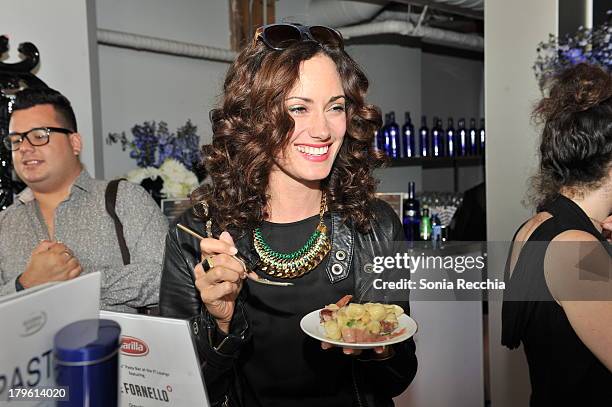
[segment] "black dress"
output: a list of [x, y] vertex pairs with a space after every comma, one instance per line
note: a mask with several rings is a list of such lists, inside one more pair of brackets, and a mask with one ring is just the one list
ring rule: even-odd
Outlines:
[[544, 274], [544, 259], [548, 243], [559, 234], [569, 230], [580, 230], [591, 234], [599, 239], [606, 250], [612, 255], [609, 244], [578, 205], [560, 194], [556, 199], [542, 207], [541, 211], [550, 213], [553, 217], [543, 222], [531, 235], [521, 250], [512, 275], [507, 284], [502, 311], [502, 344], [512, 349], [523, 343], [528, 362], [532, 390], [530, 406], [574, 406], [589, 407], [612, 406], [612, 374], [581, 341], [573, 329], [561, 306], [556, 303], [547, 286]]
[[[324, 271], [328, 257], [314, 269], [302, 277], [292, 280], [295, 286], [282, 288], [262, 285], [249, 284], [245, 286], [245, 308], [249, 317], [253, 338], [241, 353], [238, 363], [245, 406], [273, 407], [278, 406], [306, 407], [314, 406], [329, 407], [354, 405], [356, 396], [351, 373], [351, 357], [344, 355], [338, 349], [322, 350], [320, 343], [303, 333], [299, 324], [302, 316], [316, 309], [337, 301], [344, 295], [354, 293], [353, 279], [349, 278], [337, 284], [330, 284]], [[319, 221], [319, 214], [297, 222], [282, 224], [263, 222], [261, 229], [266, 242], [275, 250], [286, 253], [299, 249], [316, 228]], [[328, 214], [324, 219], [327, 227], [331, 228], [331, 220]]]

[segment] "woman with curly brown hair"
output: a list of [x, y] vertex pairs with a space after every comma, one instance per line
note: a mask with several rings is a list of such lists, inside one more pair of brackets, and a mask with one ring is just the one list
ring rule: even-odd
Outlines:
[[612, 78], [609, 72], [592, 65], [580, 64], [559, 74], [549, 87], [549, 95], [541, 100], [533, 113], [544, 124], [540, 149], [540, 170], [532, 182], [538, 213], [522, 225], [515, 235], [507, 264], [508, 287], [505, 293], [502, 314], [502, 344], [512, 349], [523, 343], [527, 358], [532, 386], [530, 406], [611, 406], [612, 399], [612, 251], [606, 237], [609, 232], [612, 210]]
[[[206, 385], [213, 405], [268, 406], [392, 406], [392, 399], [406, 388], [416, 373], [415, 345], [412, 339], [392, 346], [361, 352], [335, 348], [307, 337], [299, 327], [301, 317], [350, 293], [361, 299], [370, 289], [372, 259], [378, 245], [403, 239], [402, 224], [389, 206], [373, 197], [376, 184], [371, 171], [382, 162], [382, 156], [371, 148], [374, 132], [381, 124], [379, 109], [364, 102], [369, 81], [343, 48], [342, 36], [332, 28], [294, 24], [276, 24], [259, 28], [252, 43], [242, 51], [227, 72], [221, 105], [212, 111], [213, 141], [204, 148], [205, 164], [213, 182], [195, 191], [196, 210], [185, 213], [177, 221], [208, 237], [199, 241], [171, 226], [167, 241], [160, 296], [161, 315], [191, 319]], [[255, 283], [264, 278], [283, 287]], [[408, 302], [399, 303], [409, 313]]]

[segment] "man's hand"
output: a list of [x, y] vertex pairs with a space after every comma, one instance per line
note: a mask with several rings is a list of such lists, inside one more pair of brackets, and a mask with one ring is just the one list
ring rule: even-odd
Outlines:
[[43, 240], [33, 251], [25, 270], [19, 278], [19, 282], [24, 288], [28, 288], [52, 281], [63, 281], [73, 279], [80, 275], [82, 271], [81, 265], [67, 246], [62, 243], [54, 242]]

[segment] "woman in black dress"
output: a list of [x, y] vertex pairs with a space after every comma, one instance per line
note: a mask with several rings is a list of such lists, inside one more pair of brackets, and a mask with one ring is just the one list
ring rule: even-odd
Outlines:
[[[299, 327], [301, 317], [350, 293], [359, 299], [371, 289], [372, 259], [379, 244], [403, 239], [402, 225], [390, 206], [374, 198], [375, 184], [371, 171], [382, 162], [382, 154], [372, 149], [373, 133], [381, 124], [380, 111], [364, 101], [369, 81], [344, 50], [341, 35], [328, 27], [277, 24], [259, 28], [252, 43], [244, 48], [227, 72], [221, 104], [212, 111], [213, 143], [205, 147], [205, 164], [213, 182], [196, 191], [197, 213], [189, 211], [177, 220], [207, 237], [200, 242], [171, 225], [168, 235], [160, 295], [160, 311], [166, 316], [190, 319], [212, 405], [247, 406], [393, 406], [392, 399], [406, 388], [416, 373], [415, 345], [413, 339], [388, 347], [359, 352], [332, 347], [306, 336]], [[246, 276], [243, 265], [232, 256], [238, 252], [258, 277], [294, 285], [280, 288], [256, 283]], [[399, 304], [409, 313], [407, 301]]]
[[527, 358], [532, 386], [530, 406], [612, 406], [612, 269], [610, 245], [605, 236], [612, 211], [612, 78], [609, 72], [595, 66], [580, 64], [559, 74], [549, 87], [549, 95], [541, 100], [533, 113], [544, 123], [540, 148], [540, 170], [533, 183], [538, 213], [522, 225], [514, 236], [512, 249], [507, 262], [507, 276], [509, 283], [505, 294], [502, 315], [502, 344], [512, 349], [523, 344]]

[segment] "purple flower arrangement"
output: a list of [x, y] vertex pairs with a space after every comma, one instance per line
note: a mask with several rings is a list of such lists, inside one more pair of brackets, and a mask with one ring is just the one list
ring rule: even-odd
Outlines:
[[584, 62], [601, 66], [608, 70], [612, 69], [612, 10], [608, 10], [607, 15], [607, 21], [601, 26], [591, 29], [580, 27], [574, 35], [568, 35], [561, 39], [550, 33], [548, 42], [541, 42], [537, 49], [537, 57], [533, 69], [540, 88], [543, 89], [548, 79], [560, 71], [573, 65]]
[[185, 124], [177, 129], [176, 134], [169, 131], [167, 124], [163, 120], [158, 123], [145, 121], [142, 125], [135, 125], [131, 130], [133, 139], [129, 140], [125, 133], [110, 133], [105, 141], [110, 144], [120, 143], [123, 151], [130, 149], [129, 157], [135, 159], [138, 167], [143, 168], [151, 167], [158, 168], [168, 159], [173, 159], [181, 163], [190, 171], [197, 171], [197, 166], [200, 161], [201, 155], [199, 147], [199, 137], [197, 133], [197, 128], [189, 119]]

